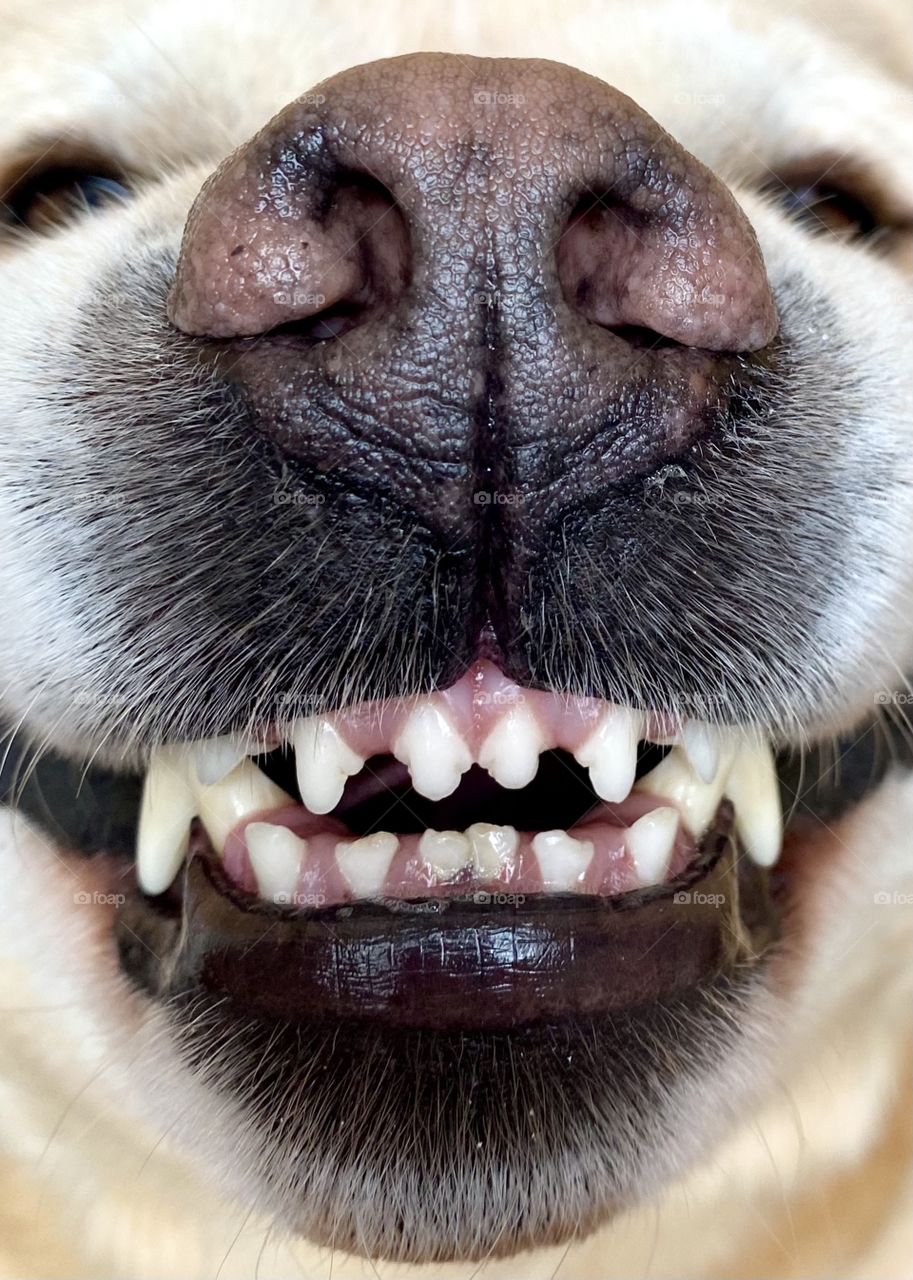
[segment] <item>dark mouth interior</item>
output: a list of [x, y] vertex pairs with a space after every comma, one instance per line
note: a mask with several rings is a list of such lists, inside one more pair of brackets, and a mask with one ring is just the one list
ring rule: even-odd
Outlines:
[[[522, 791], [505, 791], [474, 768], [454, 795], [437, 804], [414, 794], [398, 764], [389, 777], [390, 756], [368, 761], [379, 783], [366, 770], [349, 785], [336, 815], [358, 834], [369, 834], [383, 823], [386, 829], [408, 834], [429, 825], [437, 830], [463, 829], [473, 821], [487, 821], [529, 829], [568, 828], [598, 803], [584, 771], [565, 752], [544, 753], [536, 780]], [[89, 855], [105, 853], [132, 859], [143, 778], [65, 757], [45, 747], [37, 756], [26, 734], [15, 734], [8, 725], [0, 737], [0, 802], [20, 810], [62, 847]], [[901, 720], [874, 717], [869, 725], [804, 755], [783, 751], [777, 760], [785, 822], [803, 814], [830, 823], [862, 800], [880, 782], [889, 766], [913, 768], [913, 741]], [[298, 797], [292, 753], [277, 751], [258, 759], [258, 764], [291, 795]], [[663, 753], [663, 748], [642, 748], [638, 776], [651, 769]]]
[[[399, 834], [420, 833], [427, 829], [461, 831], [476, 821], [512, 826], [519, 830], [571, 829], [601, 803], [590, 782], [588, 772], [563, 750], [548, 750], [541, 755], [536, 778], [523, 789], [509, 790], [499, 785], [486, 771], [475, 765], [468, 770], [454, 793], [440, 801], [431, 801], [414, 791], [408, 770], [389, 753], [370, 758], [361, 772], [349, 780], [339, 805], [331, 813], [357, 836], [384, 830]], [[257, 765], [289, 794], [298, 797], [294, 754], [285, 747], [257, 758]], [[650, 771], [669, 749], [641, 742], [638, 757], [638, 777]]]

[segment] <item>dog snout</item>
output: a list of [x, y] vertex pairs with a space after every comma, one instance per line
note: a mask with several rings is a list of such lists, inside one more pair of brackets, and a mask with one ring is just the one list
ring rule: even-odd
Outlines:
[[521, 344], [535, 327], [538, 342], [559, 344], [580, 317], [609, 331], [645, 330], [687, 346], [734, 352], [752, 351], [769, 343], [777, 327], [773, 301], [754, 233], [724, 185], [624, 94], [572, 68], [540, 61], [471, 59], [424, 54], [353, 67], [290, 105], [224, 164], [202, 191], [188, 222], [171, 302], [171, 318], [186, 333], [223, 338], [259, 335], [292, 324], [313, 339], [332, 338], [360, 325], [398, 329], [430, 311], [450, 311], [450, 323], [439, 324], [439, 346], [458, 341], [481, 306], [500, 310], [508, 339]]

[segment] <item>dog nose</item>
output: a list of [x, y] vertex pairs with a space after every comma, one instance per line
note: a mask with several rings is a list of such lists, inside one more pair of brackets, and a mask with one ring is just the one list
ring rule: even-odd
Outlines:
[[187, 222], [168, 314], [188, 334], [222, 338], [252, 337], [280, 330], [311, 342], [341, 338], [359, 326], [398, 335], [433, 312], [439, 350], [472, 339], [472, 315], [497, 310], [502, 320], [500, 339], [564, 347], [581, 321], [631, 340], [655, 339], [714, 351], [749, 352], [767, 345], [777, 329], [776, 313], [760, 252], [749, 224], [725, 186], [629, 98], [598, 80], [559, 64], [521, 60], [488, 60], [421, 54], [351, 68], [293, 103], [224, 163], [202, 190]]

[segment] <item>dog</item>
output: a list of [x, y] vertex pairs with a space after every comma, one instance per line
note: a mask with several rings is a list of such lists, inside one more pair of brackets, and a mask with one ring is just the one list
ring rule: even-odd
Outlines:
[[0, 1054], [0, 1257], [4, 1276], [174, 1277], [402, 1274], [434, 1264], [449, 1276], [898, 1277], [910, 1274], [909, 1175], [913, 568], [909, 256], [913, 215], [908, 12], [900, 2], [752, 4], [739, 0], [434, 5], [175, 0], [1, 0], [0, 553], [4, 912]]

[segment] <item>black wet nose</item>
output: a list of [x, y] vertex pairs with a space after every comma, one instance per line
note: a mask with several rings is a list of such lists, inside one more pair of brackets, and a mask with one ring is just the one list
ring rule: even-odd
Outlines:
[[174, 323], [187, 333], [223, 338], [261, 335], [281, 326], [307, 340], [335, 339], [362, 325], [388, 331], [391, 344], [422, 315], [437, 317], [440, 359], [464, 336], [473, 343], [471, 315], [484, 306], [504, 314], [501, 340], [542, 344], [541, 357], [571, 341], [579, 319], [629, 338], [646, 335], [712, 351], [745, 352], [767, 345], [776, 330], [775, 309], [753, 231], [725, 187], [630, 99], [600, 81], [557, 63], [520, 60], [488, 60], [424, 54], [374, 63], [344, 72], [291, 105], [227, 161], [205, 186], [188, 220], [169, 312]]

